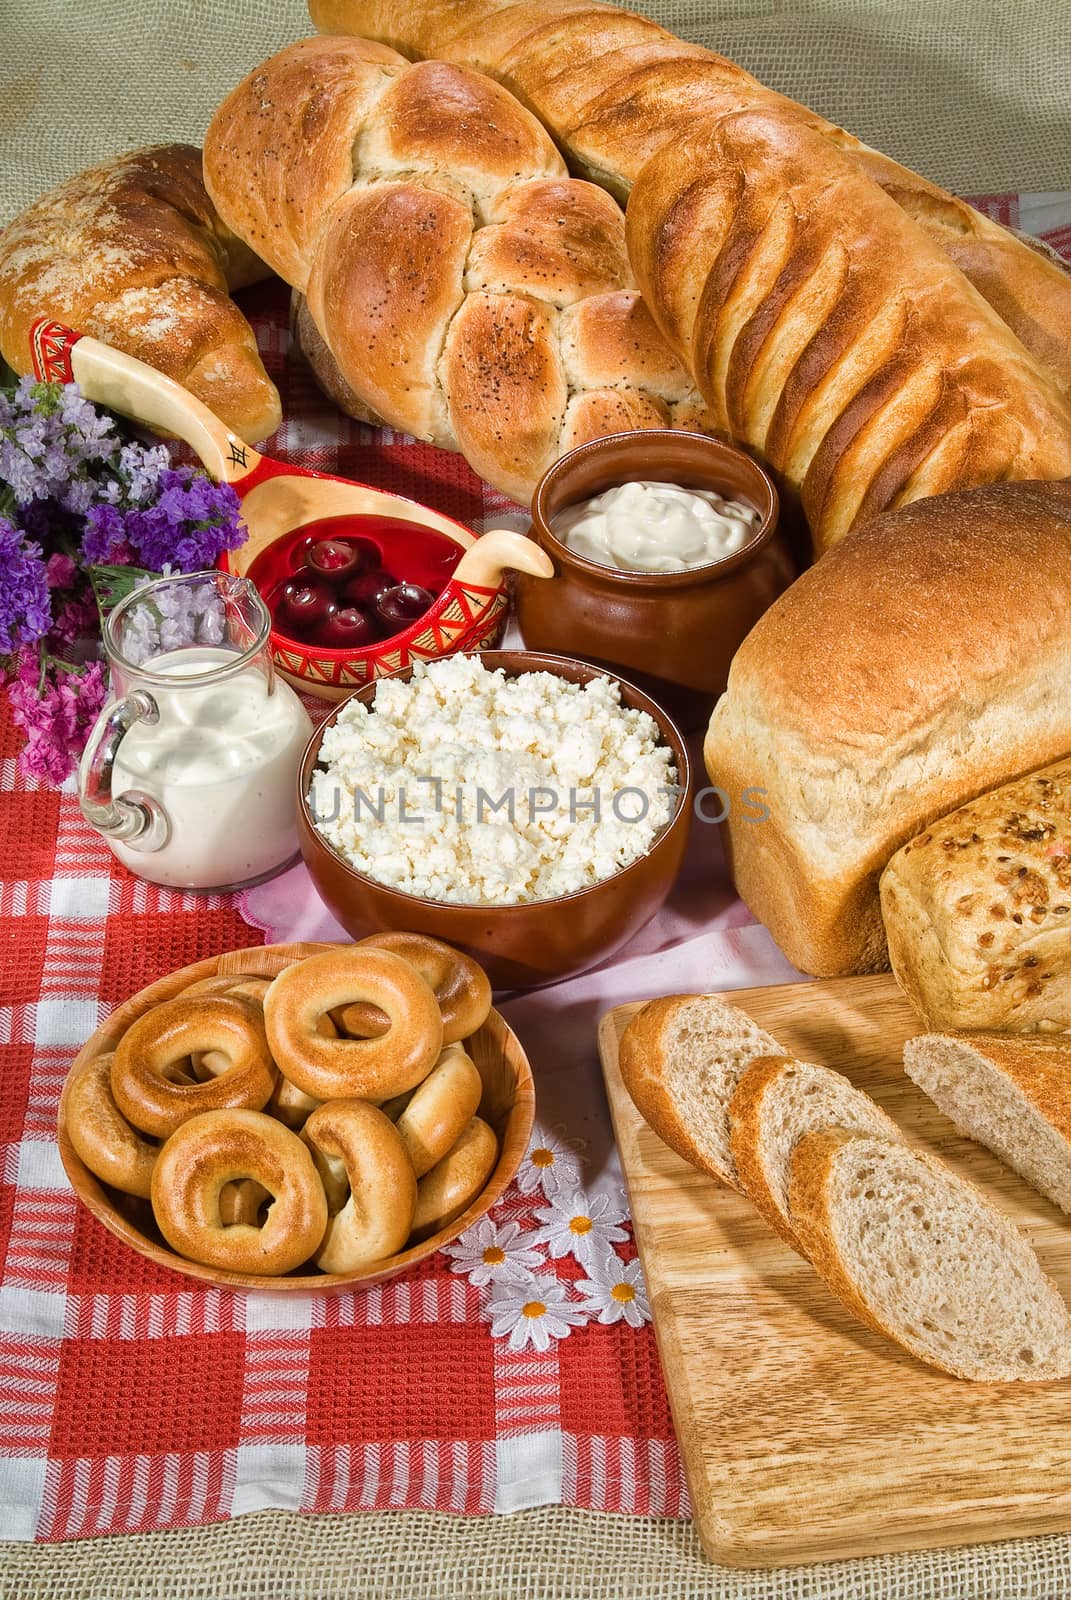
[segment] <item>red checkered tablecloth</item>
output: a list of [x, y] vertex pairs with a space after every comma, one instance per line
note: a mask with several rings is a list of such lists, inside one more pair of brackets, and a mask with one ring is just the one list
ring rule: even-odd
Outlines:
[[[150, 981], [195, 959], [264, 940], [231, 898], [170, 894], [126, 875], [82, 819], [73, 792], [54, 793], [24, 782], [16, 770], [18, 740], [4, 709], [0, 727], [0, 1538], [46, 1541], [210, 1522], [269, 1506], [320, 1512], [408, 1506], [478, 1514], [546, 1503], [684, 1517], [689, 1509], [651, 1326], [584, 1318], [542, 1352], [491, 1336], [487, 1294], [442, 1253], [398, 1281], [340, 1297], [244, 1294], [204, 1289], [131, 1253], [79, 1207], [65, 1180], [53, 1135], [60, 1086], [76, 1050], [117, 1004]], [[594, 1022], [600, 1005], [702, 983], [723, 988], [788, 976], [762, 929], [747, 926], [718, 866], [696, 857], [675, 918], [639, 938], [595, 987], [557, 986], [512, 1004], [510, 1016], [533, 1060], [542, 1138], [562, 1141], [593, 1204], [624, 1209], [594, 1058]], [[268, 285], [245, 296], [269, 370], [283, 393], [286, 420], [267, 452], [410, 495], [478, 528], [518, 516], [456, 457], [338, 416], [290, 354], [284, 291]], [[1068, 197], [986, 197], [984, 208], [1071, 251]], [[532, 1186], [510, 1188], [494, 1219], [530, 1235], [548, 1199]], [[586, 1268], [545, 1248], [542, 1272], [564, 1284], [574, 1306]], [[615, 1255], [634, 1260], [628, 1232]]]

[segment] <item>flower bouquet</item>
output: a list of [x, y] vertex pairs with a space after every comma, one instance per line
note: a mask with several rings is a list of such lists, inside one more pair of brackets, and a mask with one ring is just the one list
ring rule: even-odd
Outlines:
[[82, 398], [76, 386], [37, 383], [28, 378], [0, 391], [0, 677], [7, 689], [15, 721], [27, 737], [19, 762], [27, 775], [56, 785], [73, 771], [107, 693], [107, 669], [101, 641], [101, 624], [108, 610], [136, 586], [163, 572], [193, 572], [213, 567], [221, 553], [245, 539], [236, 493], [188, 465], [172, 465], [167, 446], [142, 444], [110, 416]]

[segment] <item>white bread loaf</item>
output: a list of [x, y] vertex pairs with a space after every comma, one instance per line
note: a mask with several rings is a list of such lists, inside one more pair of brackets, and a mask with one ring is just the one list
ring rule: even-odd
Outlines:
[[904, 1070], [965, 1135], [990, 1149], [1043, 1195], [1071, 1216], [1071, 1038], [975, 1034], [924, 1034], [906, 1041], [904, 1053]]
[[836, 1128], [808, 1134], [792, 1154], [789, 1200], [794, 1225], [817, 1272], [853, 1312], [876, 1331], [896, 1341], [922, 1361], [956, 1376], [982, 1382], [1053, 1380], [1071, 1374], [1071, 1318], [1059, 1294], [1019, 1230], [980, 1191], [935, 1158], [878, 1137], [854, 1135]]
[[881, 907], [894, 974], [915, 1007], [931, 1026], [962, 1030], [1055, 1031], [1071, 1028], [1071, 761], [1062, 761], [986, 794], [933, 823], [893, 855], [880, 880]]
[[806, 1134], [833, 1126], [855, 1133], [872, 1134], [895, 1141], [903, 1137], [898, 1127], [869, 1095], [856, 1088], [847, 1078], [829, 1068], [786, 1058], [756, 1060], [739, 1078], [728, 1107], [730, 1146], [740, 1184], [769, 1224], [794, 1250], [805, 1253], [791, 1215], [789, 1203], [790, 1161], [795, 1146]]
[[[1016, 483], [989, 487], [912, 504], [876, 519], [837, 546], [784, 593], [750, 633], [733, 660], [726, 693], [713, 711], [705, 745], [706, 770], [732, 801], [724, 836], [738, 892], [798, 968], [819, 976], [882, 970], [888, 960], [877, 879], [897, 849], [933, 821], [993, 787], [1071, 752], [1071, 657], [1067, 644], [1071, 597], [1071, 483]], [[761, 789], [769, 817], [759, 822], [739, 801], [745, 789]]]

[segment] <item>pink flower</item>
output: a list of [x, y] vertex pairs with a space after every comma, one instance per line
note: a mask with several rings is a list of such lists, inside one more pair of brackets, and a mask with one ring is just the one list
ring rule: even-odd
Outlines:
[[75, 563], [69, 556], [61, 552], [55, 552], [50, 555], [46, 564], [46, 572], [47, 582], [50, 589], [63, 589], [70, 588], [74, 581], [77, 570]]
[[87, 735], [106, 699], [107, 687], [103, 664], [95, 661], [79, 672], [71, 672], [49, 663], [42, 683], [40, 659], [35, 649], [25, 649], [19, 653], [16, 678], [8, 685], [15, 723], [25, 732], [27, 741], [19, 760], [26, 775], [58, 786], [73, 772]]

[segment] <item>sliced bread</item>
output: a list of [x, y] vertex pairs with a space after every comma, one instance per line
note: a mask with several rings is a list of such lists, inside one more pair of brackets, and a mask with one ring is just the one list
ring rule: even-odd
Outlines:
[[808, 1133], [835, 1126], [851, 1132], [868, 1133], [898, 1141], [902, 1136], [899, 1128], [871, 1098], [832, 1069], [787, 1058], [763, 1058], [748, 1066], [737, 1083], [728, 1106], [730, 1146], [738, 1179], [767, 1222], [799, 1253], [805, 1253], [790, 1214], [788, 1192], [791, 1153], [797, 1142]]
[[631, 1020], [622, 1037], [618, 1058], [623, 1081], [641, 1114], [667, 1144], [686, 1161], [732, 1187], [741, 1188], [730, 1147], [728, 1106], [737, 1081], [749, 1065], [760, 1057], [785, 1055], [782, 1046], [736, 1007], [710, 996], [674, 996], [650, 1002]]
[[897, 1341], [921, 1360], [953, 1375], [978, 1381], [1051, 1380], [1071, 1374], [1071, 1318], [1063, 1301], [1017, 1228], [974, 1187], [936, 1159], [893, 1141], [833, 1128], [807, 1134], [796, 1146], [790, 1161], [789, 1202], [794, 1225], [816, 1270], [849, 1308], [873, 1329]]
[[1058, 1036], [979, 1034], [924, 1034], [906, 1042], [903, 1062], [908, 1075], [967, 1136], [990, 1149], [1038, 1191], [1071, 1216], [1071, 1039]]

